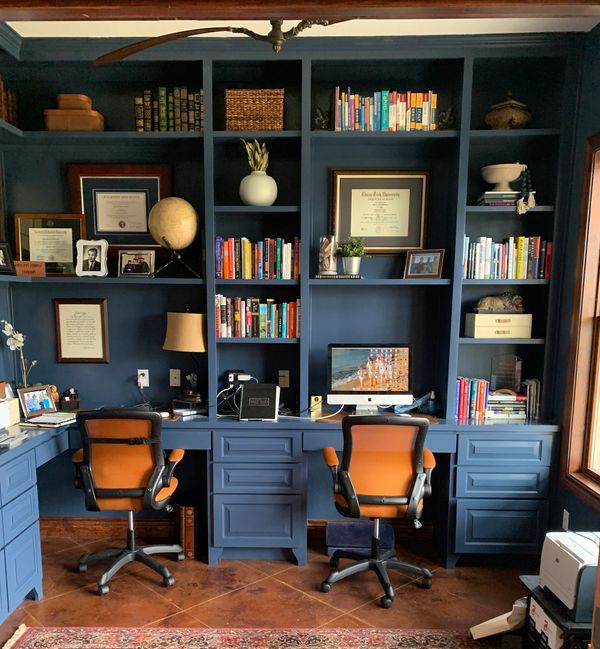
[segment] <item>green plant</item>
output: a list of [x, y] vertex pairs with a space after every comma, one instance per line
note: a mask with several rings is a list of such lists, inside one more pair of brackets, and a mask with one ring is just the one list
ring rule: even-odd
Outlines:
[[361, 257], [365, 256], [366, 252], [364, 241], [362, 239], [358, 238], [349, 237], [338, 244], [336, 255], [340, 257]]
[[256, 139], [252, 143], [242, 139], [245, 147], [248, 159], [248, 164], [253, 171], [266, 171], [269, 161], [269, 154], [265, 143], [260, 144]]

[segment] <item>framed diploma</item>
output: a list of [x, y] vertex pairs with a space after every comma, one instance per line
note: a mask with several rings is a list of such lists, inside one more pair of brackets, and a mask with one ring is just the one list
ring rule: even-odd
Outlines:
[[121, 164], [69, 164], [69, 189], [72, 210], [84, 212], [89, 230], [113, 243], [123, 243], [135, 241], [142, 243], [152, 241], [148, 227], [148, 218], [150, 210], [155, 203], [171, 194], [171, 177], [170, 166], [164, 165]]
[[54, 298], [57, 351], [57, 363], [109, 363], [108, 338], [107, 301], [104, 297], [100, 299], [76, 298], [68, 299]]
[[83, 214], [53, 214], [41, 213], [39, 214], [15, 214], [15, 230], [16, 258], [20, 261], [42, 261], [46, 263], [46, 273], [50, 276], [75, 275], [76, 244], [79, 239], [84, 238], [86, 233], [85, 220]]
[[393, 254], [410, 249], [424, 248], [429, 186], [429, 171], [407, 171], [388, 169], [332, 169], [331, 200], [331, 232], [340, 240], [353, 237], [363, 239], [368, 254]]

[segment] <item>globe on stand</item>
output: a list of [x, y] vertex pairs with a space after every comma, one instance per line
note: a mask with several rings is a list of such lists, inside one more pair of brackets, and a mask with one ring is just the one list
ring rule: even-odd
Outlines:
[[153, 277], [176, 260], [196, 277], [200, 278], [199, 274], [184, 261], [179, 250], [186, 248], [193, 242], [197, 234], [198, 226], [198, 218], [195, 209], [189, 202], [177, 197], [169, 197], [159, 201], [152, 207], [149, 217], [149, 226], [150, 234], [157, 243], [171, 251], [171, 258], [153, 273]]

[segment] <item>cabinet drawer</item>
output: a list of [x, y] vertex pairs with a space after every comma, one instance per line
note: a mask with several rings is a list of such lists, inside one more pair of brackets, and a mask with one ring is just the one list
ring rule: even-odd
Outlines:
[[298, 546], [302, 535], [306, 535], [301, 496], [297, 495], [261, 496], [236, 495], [214, 495], [214, 545], [222, 547], [238, 547], [261, 548], [274, 547], [281, 548]]
[[36, 474], [35, 455], [33, 450], [10, 462], [0, 468], [0, 501], [3, 506], [28, 489], [36, 483]]
[[517, 469], [497, 467], [469, 467], [459, 467], [457, 471], [457, 480], [456, 493], [457, 497], [502, 498], [541, 498], [546, 497], [548, 491], [549, 467], [522, 467]]
[[552, 435], [514, 433], [498, 434], [484, 432], [484, 433], [460, 435], [458, 447], [458, 464], [488, 465], [492, 464], [501, 466], [508, 462], [511, 466], [527, 464], [543, 466], [550, 466], [553, 437]]
[[35, 448], [36, 466], [38, 467], [49, 461], [68, 449], [69, 445], [68, 435], [68, 431], [64, 430], [56, 436]]
[[9, 609], [11, 611], [21, 604], [23, 600], [32, 589], [36, 588], [38, 598], [42, 597], [41, 584], [42, 575], [41, 564], [41, 555], [39, 527], [36, 522], [5, 547], [6, 575]]
[[214, 463], [213, 468], [213, 489], [215, 493], [299, 493], [303, 490], [305, 483], [305, 465], [300, 463], [292, 464], [280, 464]]
[[250, 431], [213, 432], [213, 457], [214, 461], [230, 460], [236, 462], [283, 462], [290, 461], [301, 456], [301, 431], [271, 431], [249, 430]]
[[509, 552], [526, 553], [535, 553], [539, 551], [546, 530], [547, 514], [547, 502], [540, 500], [513, 500], [457, 499], [455, 553], [505, 553]]
[[13, 500], [9, 504], [2, 508], [1, 513], [5, 544], [11, 541], [33, 523], [39, 519], [39, 513], [37, 492], [37, 488], [33, 487]]

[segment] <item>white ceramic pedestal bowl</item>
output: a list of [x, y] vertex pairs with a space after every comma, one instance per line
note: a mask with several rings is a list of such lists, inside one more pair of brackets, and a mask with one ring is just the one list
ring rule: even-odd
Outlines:
[[483, 179], [488, 183], [495, 185], [491, 191], [501, 191], [508, 192], [513, 191], [509, 183], [518, 180], [522, 173], [526, 169], [526, 165], [519, 163], [511, 163], [509, 164], [499, 164], [486, 166], [481, 169]]

